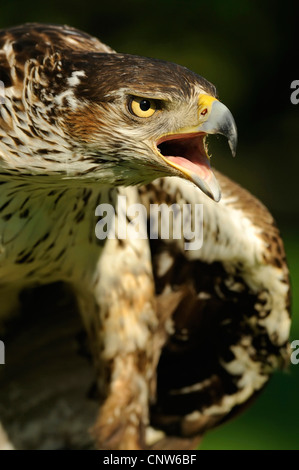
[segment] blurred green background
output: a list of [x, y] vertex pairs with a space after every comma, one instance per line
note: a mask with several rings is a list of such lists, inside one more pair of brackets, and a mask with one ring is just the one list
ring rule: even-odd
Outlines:
[[[1, 4], [0, 28], [31, 21], [59, 23], [72, 25], [95, 35], [118, 51], [164, 59], [182, 64], [202, 75], [216, 85], [220, 98], [231, 110], [236, 120], [239, 133], [239, 144], [237, 157], [234, 161], [230, 156], [226, 143], [220, 139], [212, 144], [214, 165], [223, 172], [237, 181], [261, 199], [274, 215], [282, 232], [289, 262], [293, 289], [293, 316], [292, 339], [299, 339], [299, 320], [296, 314], [299, 302], [298, 225], [298, 212], [299, 199], [297, 195], [299, 163], [298, 154], [298, 128], [299, 106], [290, 104], [291, 82], [299, 78], [298, 62], [297, 29], [298, 16], [295, 2], [258, 2], [246, 0], [207, 1], [193, 0], [154, 0], [150, 1], [134, 0], [117, 1], [89, 0], [85, 2], [74, 0], [55, 0], [51, 2], [43, 2], [35, 0], [10, 0]], [[203, 442], [201, 449], [299, 449], [299, 438], [297, 428], [299, 417], [299, 405], [297, 399], [299, 388], [299, 365], [293, 365], [288, 372], [277, 373], [261, 396], [249, 410], [233, 421], [209, 433]]]

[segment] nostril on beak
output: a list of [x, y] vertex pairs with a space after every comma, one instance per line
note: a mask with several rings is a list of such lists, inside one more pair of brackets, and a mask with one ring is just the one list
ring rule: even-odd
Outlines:
[[201, 116], [202, 114], [203, 116], [206, 115], [207, 111], [208, 112], [207, 108], [203, 108], [205, 109], [201, 112]]

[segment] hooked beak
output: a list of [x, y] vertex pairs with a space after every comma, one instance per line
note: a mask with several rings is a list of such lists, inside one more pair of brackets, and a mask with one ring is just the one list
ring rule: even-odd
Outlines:
[[201, 95], [199, 99], [198, 108], [198, 116], [199, 124], [195, 127], [183, 129], [177, 133], [164, 135], [156, 142], [157, 149], [161, 157], [174, 169], [178, 171], [180, 175], [193, 182], [197, 186], [208, 196], [217, 202], [221, 199], [221, 193], [219, 185], [211, 169], [210, 162], [210, 158], [207, 152], [206, 137], [209, 134], [222, 134], [227, 138], [233, 157], [236, 153], [237, 139], [237, 132], [235, 122], [231, 113], [227, 107], [212, 96], [206, 95]]

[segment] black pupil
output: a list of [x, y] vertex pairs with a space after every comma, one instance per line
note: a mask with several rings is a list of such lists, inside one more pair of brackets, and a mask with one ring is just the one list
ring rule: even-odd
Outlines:
[[146, 111], [150, 109], [151, 105], [150, 101], [145, 99], [141, 101], [140, 102], [140, 108], [142, 111]]

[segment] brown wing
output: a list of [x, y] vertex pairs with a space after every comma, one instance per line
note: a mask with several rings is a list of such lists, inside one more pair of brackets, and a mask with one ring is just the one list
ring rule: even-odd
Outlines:
[[245, 190], [220, 174], [216, 173], [222, 188], [223, 198], [220, 204], [212, 202], [190, 185], [175, 179], [161, 179], [140, 190], [143, 202], [152, 203], [182, 204], [198, 202], [203, 204], [203, 244], [201, 249], [191, 253], [183, 250], [179, 240], [151, 240], [151, 246], [159, 314], [167, 336], [157, 369], [157, 394], [151, 410], [152, 425], [165, 431], [170, 435], [192, 436], [198, 434], [230, 417], [245, 406], [265, 385], [274, 369], [283, 365], [288, 361], [289, 308], [289, 281], [282, 241], [272, 217], [264, 206]]

